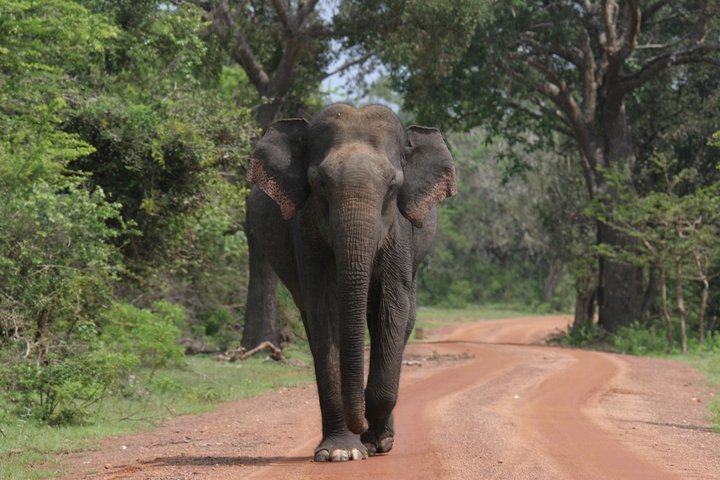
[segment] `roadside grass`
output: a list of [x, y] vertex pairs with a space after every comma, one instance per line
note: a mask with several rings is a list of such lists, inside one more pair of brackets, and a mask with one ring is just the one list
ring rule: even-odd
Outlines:
[[107, 398], [94, 413], [91, 424], [54, 427], [3, 415], [0, 409], [0, 480], [15, 480], [54, 478], [62, 475], [61, 456], [66, 453], [85, 450], [100, 438], [129, 433], [157, 426], [163, 420], [172, 416], [201, 413], [215, 409], [218, 403], [245, 398], [278, 388], [312, 383], [314, 379], [311, 360], [308, 349], [302, 345], [290, 345], [284, 352], [288, 359], [287, 364], [265, 359], [260, 355], [241, 362], [219, 362], [205, 356], [186, 357], [184, 367], [158, 370], [149, 381], [145, 382], [139, 392], [127, 398], [119, 394]]
[[431, 329], [436, 328], [440, 328], [460, 323], [491, 320], [505, 319], [529, 316], [535, 316], [548, 315], [545, 311], [541, 312], [535, 311], [530, 307], [510, 304], [488, 304], [484, 305], [475, 305], [464, 308], [452, 308], [432, 307], [418, 306], [417, 313], [416, 328]]
[[687, 363], [694, 368], [704, 374], [710, 387], [715, 391], [715, 398], [709, 402], [708, 407], [710, 418], [716, 431], [720, 434], [720, 350], [713, 352], [691, 352], [685, 355], [677, 354], [669, 355], [668, 358], [675, 359]]

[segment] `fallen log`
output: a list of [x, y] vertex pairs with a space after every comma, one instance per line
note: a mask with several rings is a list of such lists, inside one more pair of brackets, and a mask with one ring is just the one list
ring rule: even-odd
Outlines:
[[282, 352], [282, 350], [269, 341], [264, 341], [257, 346], [249, 350], [244, 349], [243, 347], [233, 350], [228, 350], [225, 354], [219, 355], [214, 358], [217, 360], [228, 361], [232, 362], [245, 360], [258, 353], [266, 349], [270, 351], [269, 357], [276, 361], [284, 361], [286, 360]]

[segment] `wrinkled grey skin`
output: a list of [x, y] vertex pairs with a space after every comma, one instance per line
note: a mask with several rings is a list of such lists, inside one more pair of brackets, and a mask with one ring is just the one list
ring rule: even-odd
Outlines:
[[[310, 123], [300, 119], [284, 120], [274, 123], [258, 143], [250, 161], [248, 179], [256, 185], [249, 198], [246, 230], [251, 240], [261, 247], [263, 258], [253, 260], [269, 263], [292, 295], [302, 317], [313, 356], [322, 416], [323, 439], [315, 452], [315, 461], [360, 459], [392, 449], [394, 433], [392, 410], [396, 404], [403, 349], [415, 322], [415, 271], [429, 248], [436, 231], [436, 203], [456, 192], [453, 160], [438, 130], [419, 127], [403, 128], [396, 116], [386, 107], [372, 106], [359, 109], [341, 103], [326, 108]], [[364, 391], [364, 328], [367, 321], [371, 339], [368, 385]]]

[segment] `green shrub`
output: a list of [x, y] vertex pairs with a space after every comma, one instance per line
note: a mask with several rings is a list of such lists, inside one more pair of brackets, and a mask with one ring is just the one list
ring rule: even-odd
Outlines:
[[149, 386], [152, 391], [163, 394], [177, 393], [182, 390], [182, 385], [175, 380], [165, 375], [155, 376], [149, 383]]
[[569, 327], [567, 331], [558, 331], [552, 334], [548, 338], [548, 343], [566, 346], [585, 347], [598, 344], [604, 341], [606, 337], [606, 332], [595, 323]]
[[195, 324], [190, 326], [190, 334], [193, 338], [202, 339], [205, 344], [209, 347], [224, 351], [238, 343], [238, 338], [239, 334], [237, 326], [237, 320], [229, 308], [220, 307], [200, 316]]
[[217, 388], [213, 387], [206, 387], [200, 388], [194, 388], [186, 393], [186, 397], [190, 399], [205, 403], [213, 403], [218, 402], [222, 400], [222, 394]]
[[448, 308], [466, 308], [473, 299], [473, 290], [472, 285], [468, 280], [462, 279], [451, 283], [445, 298], [441, 301], [439, 305]]
[[181, 333], [178, 325], [185, 322], [185, 314], [181, 307], [160, 300], [153, 305], [151, 310], [138, 308], [129, 304], [115, 304], [105, 315], [104, 324], [101, 338], [113, 350], [119, 352], [128, 352], [137, 356], [141, 365], [150, 370], [149, 376], [151, 380], [158, 368], [178, 363], [183, 357], [183, 348], [176, 343]]
[[0, 382], [0, 402], [7, 405], [6, 409], [18, 417], [31, 419], [53, 425], [60, 425], [82, 423], [88, 419], [91, 409], [99, 404], [105, 396], [126, 379], [128, 374], [137, 364], [137, 357], [130, 353], [107, 351], [98, 339], [94, 324], [89, 322], [80, 325], [73, 341], [72, 353], [66, 352], [49, 354], [43, 363], [27, 361], [21, 361], [10, 366]]
[[629, 327], [620, 327], [615, 335], [610, 338], [610, 343], [613, 348], [620, 352], [635, 355], [642, 355], [666, 353], [668, 349], [668, 345], [666, 335], [664, 328], [659, 328], [654, 325], [642, 325], [638, 322], [634, 322]]

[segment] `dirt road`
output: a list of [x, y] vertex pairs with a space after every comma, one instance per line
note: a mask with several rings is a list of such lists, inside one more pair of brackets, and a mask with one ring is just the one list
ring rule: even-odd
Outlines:
[[351, 479], [355, 478], [420, 479], [720, 479], [720, 435], [707, 429], [707, 403], [713, 396], [699, 375], [686, 366], [672, 362], [542, 346], [541, 341], [549, 332], [567, 325], [568, 317], [535, 317], [470, 324], [438, 332], [426, 343], [408, 346], [396, 416], [397, 437], [391, 454], [340, 464], [318, 464], [310, 461], [320, 430], [319, 410], [314, 386], [292, 389], [227, 404], [215, 413], [171, 419], [164, 428], [108, 440], [95, 451], [69, 456], [70, 478], [149, 479]]

